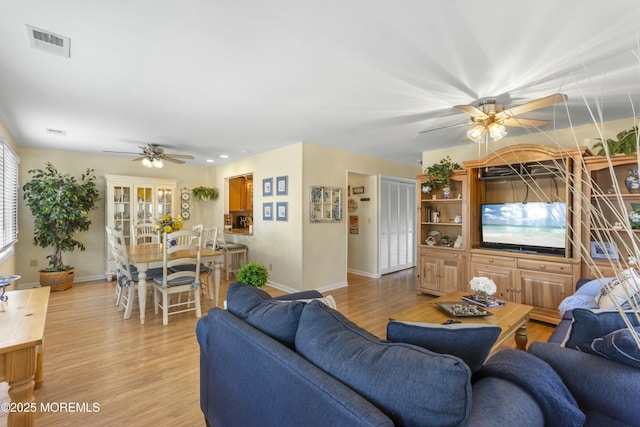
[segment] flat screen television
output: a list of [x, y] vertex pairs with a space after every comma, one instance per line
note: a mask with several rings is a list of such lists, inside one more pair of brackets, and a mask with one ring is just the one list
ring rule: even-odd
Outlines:
[[567, 203], [559, 202], [546, 203], [542, 202], [529, 202], [527, 203], [509, 203], [481, 204], [481, 231], [480, 246], [484, 248], [496, 249], [517, 252], [556, 255], [565, 255], [567, 236]]

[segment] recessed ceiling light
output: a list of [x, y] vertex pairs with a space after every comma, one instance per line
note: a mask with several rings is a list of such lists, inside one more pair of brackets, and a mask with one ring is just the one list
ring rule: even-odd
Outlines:
[[214, 163], [216, 161], [213, 159], [207, 159], [206, 162], [210, 163]]
[[226, 159], [230, 157], [229, 156], [224, 154], [219, 156], [221, 158], [222, 158]]
[[66, 136], [67, 131], [65, 130], [56, 129], [50, 128], [46, 128], [46, 133], [54, 135], [62, 136]]

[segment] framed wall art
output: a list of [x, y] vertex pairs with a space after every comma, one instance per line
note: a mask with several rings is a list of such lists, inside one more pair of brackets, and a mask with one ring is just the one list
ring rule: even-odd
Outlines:
[[273, 203], [269, 202], [270, 203], [263, 203], [263, 220], [273, 220], [273, 210], [272, 212], [273, 207]]
[[288, 177], [286, 176], [279, 176], [281, 177], [276, 177], [276, 195], [287, 195], [288, 189]]
[[360, 186], [358, 187], [353, 187], [352, 192], [353, 190], [353, 194], [363, 194], [365, 193], [365, 189], [364, 186]]
[[276, 205], [276, 220], [279, 221], [287, 221], [288, 215], [288, 202], [277, 202]]
[[273, 194], [273, 178], [266, 178], [264, 179], [263, 180], [263, 197], [266, 196], [272, 196]]
[[342, 189], [335, 187], [311, 186], [310, 203], [309, 213], [310, 217], [310, 222], [340, 222], [342, 218]]

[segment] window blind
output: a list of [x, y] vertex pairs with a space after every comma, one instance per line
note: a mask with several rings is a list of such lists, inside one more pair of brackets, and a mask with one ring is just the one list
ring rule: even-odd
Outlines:
[[16, 243], [18, 235], [17, 218], [18, 196], [18, 172], [19, 158], [5, 139], [0, 138], [1, 143], [0, 146], [0, 182], [2, 185], [2, 190], [0, 193], [0, 204], [2, 207], [2, 215], [0, 215], [0, 252], [5, 251]]

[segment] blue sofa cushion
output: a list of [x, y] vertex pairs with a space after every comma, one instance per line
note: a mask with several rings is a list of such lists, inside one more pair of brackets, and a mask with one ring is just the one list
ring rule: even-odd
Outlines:
[[481, 368], [491, 349], [501, 331], [499, 327], [480, 324], [455, 324], [445, 325], [414, 322], [408, 322], [390, 321], [387, 326], [387, 339], [392, 342], [401, 342], [416, 345], [436, 353], [453, 355], [458, 357], [466, 363], [474, 374]]
[[379, 339], [350, 321], [338, 312], [314, 300], [306, 306], [301, 316], [295, 342], [298, 353], [366, 398], [379, 408], [393, 420], [395, 425], [414, 426], [446, 426], [463, 425], [469, 414], [471, 395], [471, 371], [460, 359], [449, 355], [440, 355], [410, 344], [385, 342]]
[[284, 301], [273, 299], [266, 291], [238, 282], [234, 282], [229, 285], [227, 293], [227, 308], [229, 312], [242, 319], [255, 328], [293, 349], [295, 344], [295, 337], [299, 319], [305, 303], [298, 301]]
[[634, 336], [640, 337], [640, 327], [635, 327], [633, 331], [626, 328], [620, 329], [610, 333], [603, 337], [594, 339], [590, 344], [585, 344], [577, 346], [579, 350], [587, 352], [637, 368], [640, 368], [640, 350]]
[[[563, 346], [566, 347], [576, 349], [578, 345], [591, 343], [595, 338], [599, 338], [619, 329], [627, 327], [620, 313], [616, 311], [606, 311], [579, 309], [572, 310], [573, 319], [571, 324], [563, 341]], [[626, 313], [627, 317], [633, 326], [640, 326], [639, 322], [632, 313]]]

